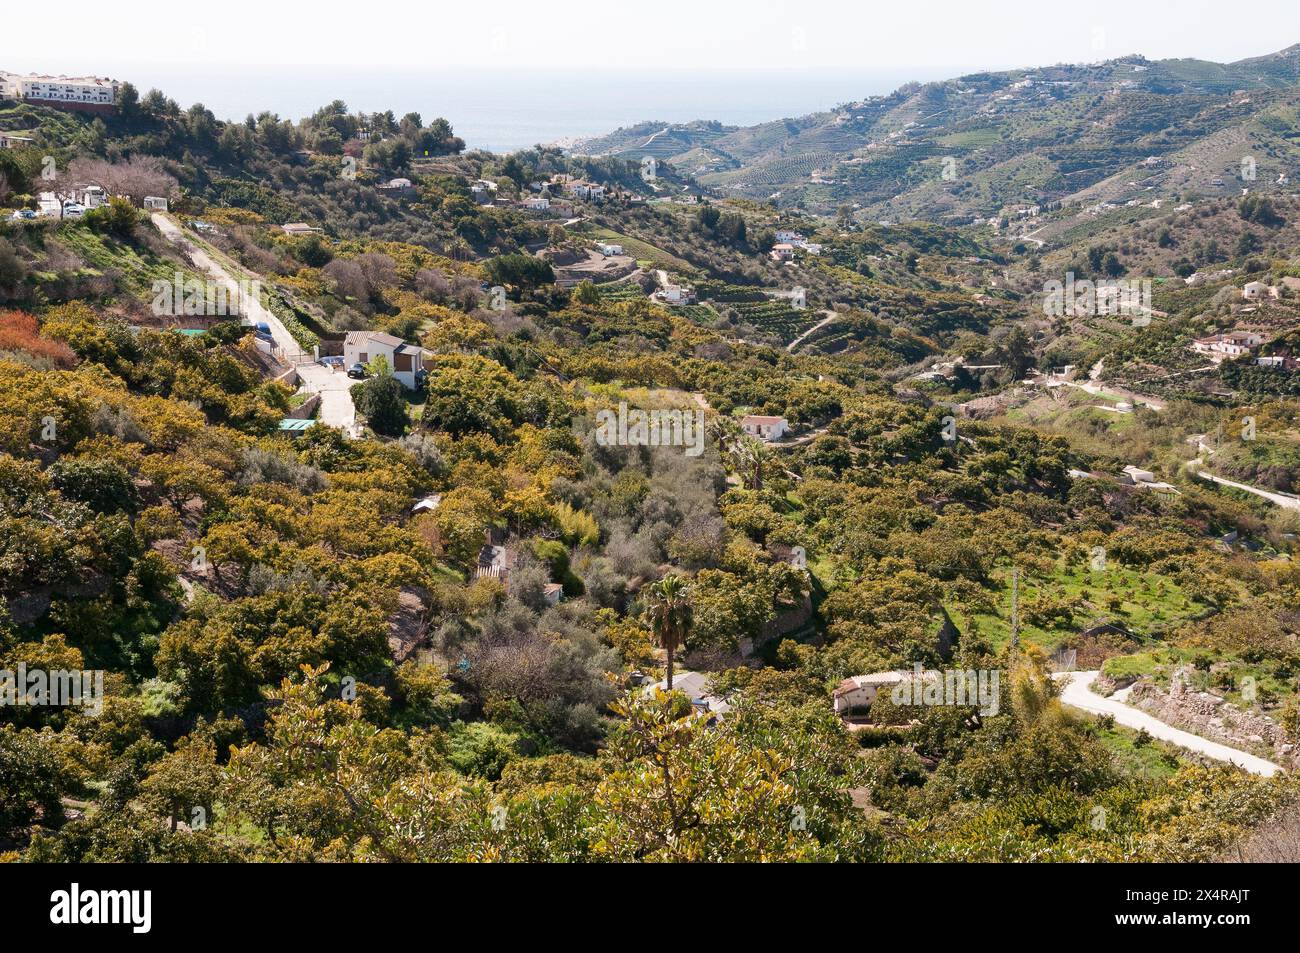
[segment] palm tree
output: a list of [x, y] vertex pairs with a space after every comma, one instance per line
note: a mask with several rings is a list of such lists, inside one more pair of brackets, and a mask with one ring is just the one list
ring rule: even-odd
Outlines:
[[673, 684], [674, 657], [677, 650], [683, 647], [691, 629], [693, 618], [690, 587], [683, 578], [675, 574], [670, 574], [647, 587], [647, 607], [653, 638], [656, 644], [665, 650], [667, 658], [666, 687], [671, 692]]
[[753, 490], [762, 490], [764, 473], [774, 461], [774, 454], [768, 446], [759, 440], [750, 437], [742, 440], [736, 447], [737, 469], [743, 468], [745, 477]]

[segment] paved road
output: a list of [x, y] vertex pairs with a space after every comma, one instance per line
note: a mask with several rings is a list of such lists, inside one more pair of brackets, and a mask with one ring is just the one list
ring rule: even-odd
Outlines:
[[1282, 508], [1300, 510], [1300, 497], [1277, 493], [1226, 479], [1204, 471], [1193, 465], [1191, 469], [1194, 475], [1202, 479], [1250, 493], [1263, 498]]
[[1064, 683], [1061, 700], [1065, 704], [1091, 713], [1113, 715], [1117, 723], [1133, 729], [1144, 729], [1152, 736], [1214, 759], [1237, 765], [1251, 773], [1270, 777], [1282, 770], [1279, 766], [1262, 758], [1210, 740], [1166, 724], [1147, 713], [1124, 703], [1128, 690], [1121, 691], [1110, 697], [1104, 697], [1091, 691], [1091, 686], [1100, 673], [1096, 671], [1060, 673], [1053, 676]]
[[[302, 349], [280, 320], [255, 297], [243, 296], [241, 287], [225, 268], [190, 240], [184, 231], [168, 216], [155, 212], [150, 217], [164, 237], [182, 248], [195, 266], [226, 286], [232, 296], [241, 302], [243, 314], [254, 323], [266, 323], [276, 345], [284, 355], [302, 355]], [[321, 394], [320, 421], [355, 436], [359, 434], [355, 410], [348, 388], [354, 382], [341, 370], [336, 371], [313, 361], [296, 365], [303, 388], [309, 392]]]

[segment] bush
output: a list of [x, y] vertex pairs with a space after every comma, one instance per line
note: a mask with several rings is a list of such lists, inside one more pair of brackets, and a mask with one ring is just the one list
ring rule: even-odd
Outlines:
[[384, 374], [353, 386], [350, 390], [357, 412], [365, 417], [367, 425], [376, 433], [387, 436], [401, 436], [409, 422], [402, 384], [390, 374]]

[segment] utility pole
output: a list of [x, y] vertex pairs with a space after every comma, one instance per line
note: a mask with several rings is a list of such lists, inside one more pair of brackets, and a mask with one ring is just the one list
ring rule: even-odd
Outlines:
[[1018, 567], [1013, 567], [1012, 572], [1011, 617], [1011, 647], [1018, 649], [1019, 645], [1018, 587], [1019, 575]]

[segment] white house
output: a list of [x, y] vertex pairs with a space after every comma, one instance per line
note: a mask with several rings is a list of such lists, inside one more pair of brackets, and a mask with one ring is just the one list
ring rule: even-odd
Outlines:
[[903, 671], [886, 671], [851, 677], [843, 680], [833, 693], [833, 706], [836, 713], [843, 714], [852, 710], [867, 708], [873, 703], [880, 689], [890, 690], [912, 677], [914, 673]]
[[354, 331], [347, 334], [344, 345], [344, 364], [349, 366], [355, 363], [367, 364], [379, 355], [385, 357], [394, 377], [408, 389], [416, 389], [416, 373], [423, 369], [423, 349], [407, 343], [393, 335], [372, 331]]
[[657, 297], [664, 302], [671, 305], [689, 305], [696, 303], [697, 297], [694, 288], [685, 285], [679, 286], [670, 284], [657, 293]]
[[1270, 290], [1268, 286], [1264, 283], [1259, 281], [1254, 281], [1246, 284], [1243, 288], [1243, 298], [1250, 300], [1255, 300], [1268, 295]]
[[624, 254], [624, 247], [620, 244], [609, 244], [603, 243], [598, 245], [598, 249], [603, 256], [607, 257]]
[[1252, 332], [1235, 331], [1227, 333], [1218, 334], [1205, 338], [1193, 339], [1192, 348], [1195, 352], [1207, 354], [1217, 362], [1229, 357], [1237, 357], [1247, 354], [1264, 341], [1262, 335]]
[[1155, 482], [1155, 476], [1152, 471], [1146, 470], [1133, 465], [1126, 465], [1122, 471], [1129, 482], [1134, 484], [1151, 483]]
[[523, 200], [522, 204], [524, 208], [533, 211], [544, 212], [549, 210], [550, 206], [550, 199], [544, 196], [531, 196]]
[[753, 415], [746, 415], [741, 421], [741, 428], [748, 435], [759, 438], [765, 441], [773, 441], [781, 439], [785, 434], [788, 428], [788, 422], [786, 418], [777, 416]]
[[805, 241], [805, 236], [796, 231], [790, 230], [777, 230], [775, 234], [777, 242], [782, 243], [797, 244]]
[[31, 137], [20, 136], [7, 134], [0, 134], [0, 149], [9, 149], [30, 146], [35, 140]]
[[[718, 717], [729, 711], [730, 705], [725, 699], [713, 694], [711, 690], [711, 676], [704, 673], [678, 670], [674, 675], [673, 691], [683, 693], [689, 698], [697, 714], [713, 717]], [[666, 691], [666, 681], [662, 680], [643, 687], [643, 692], [650, 697], [657, 691]]]
[[584, 200], [596, 202], [603, 200], [605, 193], [604, 186], [579, 180], [566, 183], [566, 187], [569, 192], [579, 198]]
[[794, 254], [794, 246], [789, 243], [779, 242], [772, 247], [770, 254], [774, 260], [780, 261], [792, 259]]

